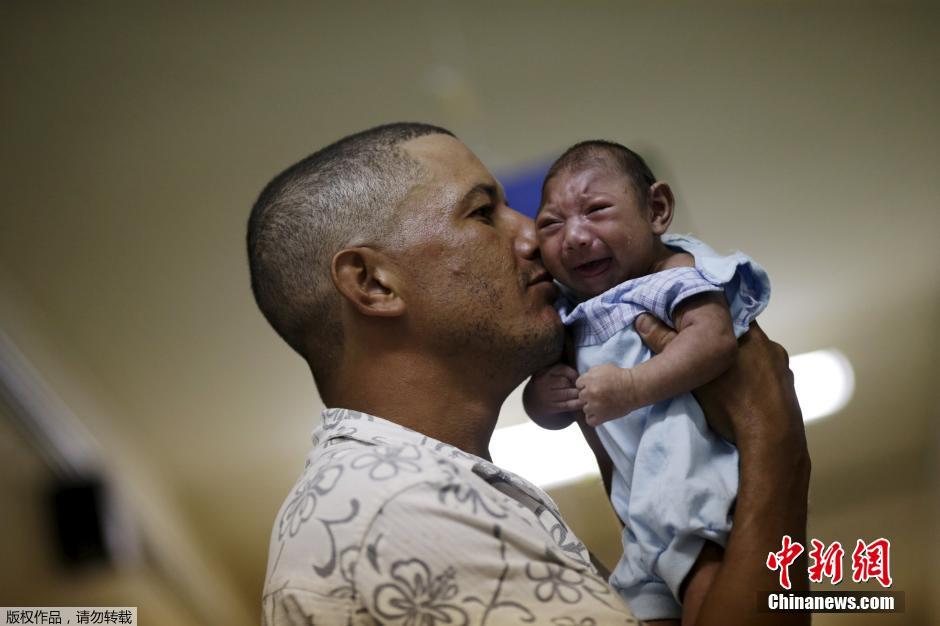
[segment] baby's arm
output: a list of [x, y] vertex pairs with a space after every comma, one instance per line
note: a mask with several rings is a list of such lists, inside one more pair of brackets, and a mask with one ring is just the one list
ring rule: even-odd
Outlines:
[[577, 371], [571, 367], [560, 362], [534, 374], [523, 391], [523, 404], [527, 413], [534, 422], [544, 428], [555, 430], [567, 427], [574, 421], [582, 405], [575, 383], [578, 377]]
[[723, 293], [711, 292], [693, 296], [679, 305], [673, 315], [678, 333], [661, 353], [633, 368], [624, 369], [608, 364], [593, 367], [576, 381], [587, 422], [593, 426], [621, 416], [634, 410], [692, 390], [714, 379], [733, 364], [737, 350], [737, 344], [727, 303]]

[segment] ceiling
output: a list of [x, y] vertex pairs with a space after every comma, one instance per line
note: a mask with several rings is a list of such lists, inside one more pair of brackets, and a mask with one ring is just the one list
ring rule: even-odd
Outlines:
[[[270, 528], [276, 510], [298, 472], [322, 407], [305, 365], [270, 331], [251, 299], [244, 249], [245, 220], [257, 192], [280, 169], [342, 135], [389, 120], [423, 120], [451, 128], [500, 176], [549, 160], [573, 141], [596, 136], [618, 140], [647, 155], [659, 177], [672, 182], [680, 200], [675, 232], [690, 231], [720, 250], [742, 249], [768, 268], [775, 289], [762, 326], [793, 353], [834, 346], [846, 353], [856, 370], [856, 395], [842, 412], [808, 427], [814, 469], [812, 506], [823, 528], [848, 510], [863, 510], [890, 496], [921, 503], [934, 490], [940, 305], [940, 120], [940, 12], [935, 5], [902, 2], [710, 4], [591, 2], [289, 4], [275, 8], [216, 4], [129, 6], [13, 2], [0, 4], [0, 116], [5, 122], [0, 148], [0, 326], [84, 426], [113, 471], [139, 477], [167, 517], [161, 542], [199, 546], [198, 571], [222, 572], [217, 599], [239, 596], [246, 622], [255, 621]], [[513, 403], [504, 410], [503, 424], [524, 420]], [[897, 531], [926, 532], [932, 521]]]

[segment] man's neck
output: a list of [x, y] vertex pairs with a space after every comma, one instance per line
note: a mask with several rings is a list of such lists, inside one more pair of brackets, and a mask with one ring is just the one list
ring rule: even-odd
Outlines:
[[331, 400], [333, 406], [356, 410], [389, 420], [470, 453], [489, 460], [488, 445], [503, 401], [511, 390], [493, 389], [493, 382], [476, 380], [457, 368], [424, 355], [404, 353], [392, 353], [347, 360], [341, 369]]

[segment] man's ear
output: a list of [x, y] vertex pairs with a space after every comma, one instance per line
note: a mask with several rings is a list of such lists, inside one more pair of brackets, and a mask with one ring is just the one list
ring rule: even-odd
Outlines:
[[648, 191], [648, 204], [650, 211], [650, 222], [653, 233], [660, 236], [666, 232], [673, 218], [674, 212], [675, 201], [673, 193], [669, 185], [661, 180], [651, 185]]
[[341, 250], [334, 255], [331, 265], [331, 273], [334, 284], [347, 301], [363, 315], [389, 317], [402, 315], [405, 310], [405, 303], [400, 293], [397, 275], [394, 266], [386, 255], [367, 247], [355, 247]]

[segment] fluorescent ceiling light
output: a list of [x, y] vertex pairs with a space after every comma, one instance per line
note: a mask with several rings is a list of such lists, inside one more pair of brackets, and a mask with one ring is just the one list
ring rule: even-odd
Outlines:
[[790, 367], [794, 374], [794, 382], [798, 399], [806, 422], [832, 414], [842, 409], [846, 405], [854, 390], [854, 372], [848, 359], [839, 350], [829, 349], [796, 355], [790, 359]]
[[[515, 473], [544, 488], [551, 488], [598, 473], [593, 454], [584, 440], [577, 425], [556, 431], [543, 429], [530, 422], [497, 428], [490, 443], [490, 451], [494, 462], [501, 467]], [[848, 359], [838, 350], [821, 350], [790, 357], [790, 367], [794, 374], [794, 383], [805, 422], [837, 412], [849, 401], [854, 389], [854, 374]]]
[[544, 429], [530, 422], [497, 428], [490, 442], [490, 452], [494, 463], [502, 468], [515, 473], [543, 488], [556, 486], [598, 473], [593, 453], [585, 441], [578, 426], [574, 424], [564, 429], [555, 431]]

